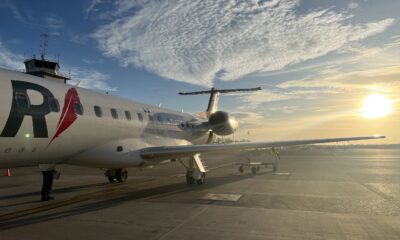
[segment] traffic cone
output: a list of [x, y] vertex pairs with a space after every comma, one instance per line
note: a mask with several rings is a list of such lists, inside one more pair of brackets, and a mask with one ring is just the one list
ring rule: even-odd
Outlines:
[[7, 169], [6, 172], [5, 176], [8, 177], [12, 176], [11, 175], [10, 169]]

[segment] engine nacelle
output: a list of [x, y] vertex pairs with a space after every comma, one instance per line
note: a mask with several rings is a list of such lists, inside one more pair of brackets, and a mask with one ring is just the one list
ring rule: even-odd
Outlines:
[[221, 111], [218, 111], [210, 115], [208, 123], [210, 124], [210, 127], [214, 133], [218, 135], [223, 136], [229, 135], [235, 132], [235, 131], [238, 127], [238, 123], [233, 117], [229, 116], [229, 113]]

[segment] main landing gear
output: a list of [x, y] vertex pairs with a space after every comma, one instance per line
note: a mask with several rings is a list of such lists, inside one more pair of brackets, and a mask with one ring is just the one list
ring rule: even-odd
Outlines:
[[108, 178], [109, 182], [124, 182], [127, 180], [128, 176], [128, 172], [126, 169], [120, 168], [118, 169], [109, 169], [105, 172], [105, 176]]
[[196, 183], [196, 184], [201, 185], [205, 183], [205, 173], [202, 173], [198, 171], [193, 171], [187, 170], [186, 175], [186, 181], [188, 185], [192, 185]]
[[186, 181], [188, 185], [195, 185], [193, 184], [201, 185], [205, 183], [206, 175], [207, 169], [206, 171], [206, 166], [200, 158], [200, 154], [197, 154], [189, 158], [188, 163], [186, 164], [181, 160], [178, 161], [186, 168]]

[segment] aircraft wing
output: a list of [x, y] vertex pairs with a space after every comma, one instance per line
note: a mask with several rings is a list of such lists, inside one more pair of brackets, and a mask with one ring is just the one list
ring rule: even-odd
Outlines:
[[297, 140], [281, 141], [259, 142], [242, 143], [222, 144], [208, 144], [194, 145], [172, 146], [151, 147], [142, 149], [140, 152], [141, 157], [148, 160], [155, 159], [159, 160], [162, 159], [169, 159], [185, 157], [192, 156], [199, 153], [207, 153], [216, 152], [233, 151], [246, 150], [267, 148], [276, 147], [281, 147], [298, 145], [302, 145], [324, 143], [351, 141], [364, 140], [385, 138], [385, 136], [374, 135], [376, 136], [349, 137], [347, 138], [335, 138], [315, 139]]

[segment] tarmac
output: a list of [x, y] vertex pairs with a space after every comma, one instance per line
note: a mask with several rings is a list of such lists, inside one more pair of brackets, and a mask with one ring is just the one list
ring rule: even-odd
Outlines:
[[59, 240], [70, 239], [193, 239], [368, 239], [400, 239], [400, 150], [359, 149], [282, 151], [277, 174], [269, 168], [261, 168], [257, 174], [252, 174], [249, 168], [239, 174], [237, 162], [243, 161], [243, 155], [204, 155], [203, 159], [208, 165], [209, 170], [205, 185], [188, 186], [185, 182], [185, 170], [178, 162], [143, 170], [129, 169], [129, 180], [123, 184], [108, 183], [101, 170], [65, 165], [60, 166], [61, 178], [55, 181], [53, 195], [57, 199], [46, 202], [40, 202], [41, 174], [37, 167], [11, 169], [12, 177], [0, 177], [0, 240], [25, 239], [55, 239]]

